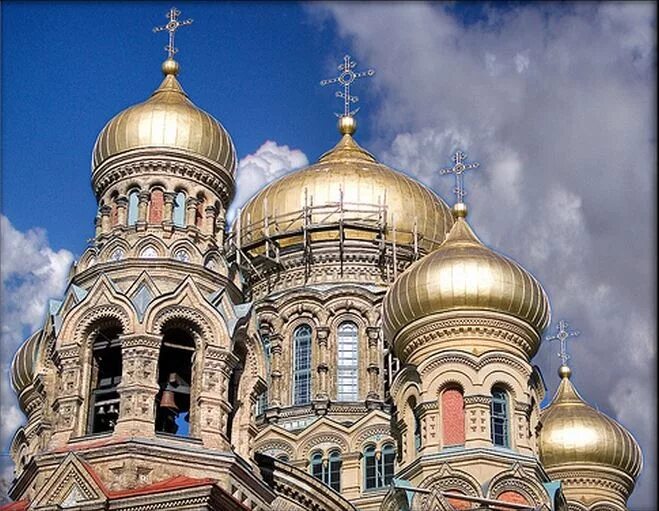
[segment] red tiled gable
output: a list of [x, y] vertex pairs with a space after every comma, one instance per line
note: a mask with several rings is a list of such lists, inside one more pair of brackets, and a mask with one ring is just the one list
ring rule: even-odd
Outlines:
[[5, 504], [0, 506], [0, 511], [25, 511], [28, 509], [29, 501], [25, 500], [18, 501]]
[[193, 478], [180, 475], [146, 486], [130, 489], [114, 491], [109, 492], [108, 496], [112, 498], [151, 494], [201, 486], [214, 484], [215, 480], [208, 478]]

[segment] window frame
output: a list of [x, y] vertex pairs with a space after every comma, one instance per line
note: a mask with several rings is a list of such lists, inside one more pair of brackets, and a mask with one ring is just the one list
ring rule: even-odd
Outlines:
[[[346, 401], [350, 402], [359, 400], [359, 348], [360, 330], [358, 324], [351, 320], [345, 320], [338, 325], [336, 331], [337, 346], [336, 397], [336, 401]], [[344, 385], [350, 389], [347, 391], [341, 390]], [[348, 384], [341, 383], [348, 380]], [[346, 354], [345, 359], [341, 354]]]
[[[496, 385], [492, 387], [491, 393], [492, 395], [490, 407], [491, 425], [491, 440], [493, 445], [497, 447], [510, 448], [510, 424], [509, 401], [509, 392], [502, 386]], [[496, 426], [501, 426], [502, 433], [496, 433]], [[502, 443], [497, 442], [497, 437], [502, 438]], [[501, 408], [501, 411], [496, 411], [497, 406]]]
[[[305, 405], [311, 402], [312, 392], [311, 386], [312, 382], [311, 374], [312, 354], [312, 343], [313, 329], [308, 323], [302, 323], [295, 328], [293, 332], [293, 362], [292, 367], [293, 371], [292, 386], [292, 406], [298, 406]], [[300, 342], [304, 341], [307, 346], [305, 355], [300, 355]], [[306, 383], [306, 387], [305, 396], [299, 391], [301, 383]], [[303, 357], [306, 361], [305, 367], [298, 367]], [[302, 330], [308, 330], [308, 334], [301, 335]]]

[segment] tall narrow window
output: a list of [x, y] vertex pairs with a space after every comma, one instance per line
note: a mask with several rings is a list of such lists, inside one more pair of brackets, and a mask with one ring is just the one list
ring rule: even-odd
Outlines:
[[149, 210], [149, 223], [154, 224], [158, 224], [162, 222], [163, 211], [164, 205], [164, 192], [160, 189], [156, 188], [151, 191], [150, 197]]
[[93, 356], [91, 385], [90, 406], [88, 428], [88, 433], [97, 433], [113, 431], [119, 415], [119, 395], [117, 391], [117, 387], [121, 380], [122, 369], [121, 346], [119, 338], [122, 330], [118, 327], [111, 327], [99, 331], [92, 345]]
[[[261, 339], [263, 346], [265, 358], [265, 363], [267, 384], [268, 388], [270, 387], [271, 377], [270, 379], [271, 363], [271, 345], [269, 335], [266, 331], [266, 333], [261, 333]], [[268, 392], [267, 390], [258, 395], [256, 414], [260, 415], [266, 410], [268, 401]]]
[[129, 226], [137, 224], [138, 217], [139, 195], [139, 190], [134, 189], [129, 192], [128, 199], [128, 211], [127, 222]]
[[322, 457], [322, 453], [316, 451], [311, 457], [311, 472], [312, 476], [324, 482], [324, 470]]
[[395, 450], [393, 444], [385, 444], [382, 449], [382, 480], [383, 486], [387, 486], [390, 484], [394, 474]]
[[304, 404], [309, 403], [311, 396], [311, 328], [307, 325], [301, 325], [294, 331], [294, 377], [293, 400], [295, 405]]
[[174, 225], [182, 227], [185, 226], [185, 209], [186, 195], [184, 191], [179, 191], [176, 195], [174, 203], [173, 216], [173, 221]]
[[421, 422], [418, 415], [418, 413], [415, 409], [413, 412], [414, 432], [414, 446], [416, 451], [418, 452], [422, 445], [421, 426]]
[[465, 445], [465, 429], [464, 410], [463, 395], [461, 389], [454, 387], [445, 389], [442, 393], [441, 400], [442, 428], [443, 432], [443, 446]]
[[344, 322], [338, 328], [338, 336], [337, 391], [337, 401], [354, 401], [358, 400], [358, 329], [357, 325], [351, 322]]
[[371, 489], [378, 488], [379, 479], [377, 472], [377, 461], [376, 457], [375, 446], [369, 446], [364, 451], [364, 471], [365, 489]]
[[326, 484], [336, 491], [339, 492], [341, 488], [340, 479], [342, 462], [340, 452], [335, 450], [330, 453], [329, 457], [329, 461], [328, 480]]
[[190, 392], [192, 380], [192, 360], [195, 349], [194, 340], [188, 331], [177, 328], [165, 330], [159, 359], [158, 380], [160, 391], [157, 397], [156, 431], [183, 436], [187, 436], [189, 432], [190, 412], [191, 405]]
[[392, 444], [385, 444], [383, 447], [379, 457], [378, 457], [374, 446], [367, 447], [364, 452], [364, 466], [365, 490], [387, 487], [390, 483], [394, 473], [394, 468], [395, 450]]
[[198, 202], [195, 211], [195, 226], [202, 229], [203, 223], [205, 204], [205, 199], [202, 197], [198, 197]]
[[497, 446], [509, 447], [508, 416], [508, 403], [506, 390], [501, 387], [496, 386], [492, 388], [491, 413], [491, 432], [493, 444]]

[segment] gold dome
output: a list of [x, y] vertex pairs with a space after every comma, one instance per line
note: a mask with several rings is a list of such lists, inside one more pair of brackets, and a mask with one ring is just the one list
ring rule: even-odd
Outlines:
[[34, 379], [38, 355], [40, 347], [41, 331], [37, 331], [26, 340], [19, 348], [15, 354], [12, 361], [10, 374], [12, 386], [18, 396], [22, 391], [32, 383]]
[[[419, 182], [378, 162], [373, 155], [359, 146], [351, 135], [357, 127], [352, 117], [339, 119], [339, 127], [342, 137], [336, 146], [321, 156], [315, 164], [286, 175], [267, 186], [246, 203], [240, 214], [241, 242], [244, 246], [264, 238], [267, 215], [271, 235], [279, 229], [294, 232], [302, 227], [303, 219], [301, 214], [307, 197], [307, 205], [315, 207], [310, 219], [310, 224], [336, 224], [341, 216], [338, 210], [342, 194], [344, 205], [346, 226], [351, 222], [375, 223], [378, 217], [377, 205], [386, 205], [387, 240], [392, 240], [394, 224], [396, 229], [396, 240], [399, 245], [413, 245], [415, 228], [419, 238], [419, 247], [427, 252], [439, 246], [453, 222], [449, 208], [440, 198]], [[378, 233], [354, 229], [348, 226], [345, 231], [345, 238], [374, 240]], [[337, 232], [333, 230], [313, 232], [312, 241], [337, 239]], [[302, 237], [279, 238], [281, 248], [299, 243]]]
[[198, 108], [192, 103], [177, 80], [178, 64], [169, 58], [163, 65], [164, 79], [158, 89], [144, 102], [133, 106], [121, 112], [108, 122], [97, 138], [93, 152], [92, 168], [96, 169], [108, 159], [130, 150], [148, 148], [172, 150], [207, 158], [218, 164], [230, 175], [234, 172], [236, 165], [236, 157], [234, 145], [229, 134], [219, 122], [209, 114]]
[[576, 391], [569, 379], [570, 372], [563, 369], [561, 382], [551, 404], [542, 411], [538, 446], [540, 459], [544, 467], [550, 472], [554, 469], [576, 470], [576, 466], [605, 467], [620, 470], [633, 479], [637, 478], [642, 466], [642, 453], [635, 439], [627, 430], [615, 421], [587, 404]]
[[540, 284], [534, 277], [515, 262], [485, 247], [475, 235], [464, 218], [467, 208], [456, 210], [456, 221], [441, 247], [408, 268], [394, 283], [388, 291], [383, 302], [383, 325], [385, 336], [392, 341], [399, 331], [416, 320], [435, 313], [462, 310], [485, 310], [508, 314], [528, 323], [539, 333], [545, 328], [549, 320], [550, 310], [548, 300]]

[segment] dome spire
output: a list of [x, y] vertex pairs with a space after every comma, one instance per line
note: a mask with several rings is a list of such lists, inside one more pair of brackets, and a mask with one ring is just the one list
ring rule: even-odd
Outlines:
[[350, 108], [351, 103], [357, 103], [360, 99], [350, 93], [351, 84], [358, 78], [374, 76], [375, 72], [372, 68], [365, 71], [353, 71], [357, 64], [347, 53], [344, 57], [344, 62], [336, 67], [340, 72], [339, 76], [334, 78], [322, 80], [319, 85], [323, 86], [335, 83], [340, 83], [344, 91], [336, 91], [335, 96], [343, 99], [344, 108], [343, 114], [335, 114], [339, 118], [338, 125], [339, 132], [343, 135], [352, 135], [356, 131], [357, 125], [356, 121], [354, 117], [360, 108], [351, 111]]
[[560, 343], [560, 349], [558, 355], [561, 359], [561, 365], [558, 371], [559, 376], [562, 379], [569, 379], [571, 375], [571, 370], [567, 363], [570, 358], [571, 358], [567, 351], [567, 340], [571, 337], [576, 337], [580, 335], [580, 332], [576, 330], [568, 330], [569, 328], [568, 322], [564, 320], [560, 320], [557, 325], [557, 333], [554, 335], [546, 338], [547, 341], [554, 341], [558, 340]]
[[168, 55], [167, 59], [162, 63], [162, 70], [165, 75], [177, 75], [179, 69], [178, 62], [175, 61], [173, 57], [178, 51], [174, 44], [175, 33], [179, 27], [189, 25], [193, 23], [193, 19], [188, 19], [181, 21], [178, 20], [178, 16], [182, 13], [177, 9], [172, 6], [166, 16], [169, 20], [169, 21], [166, 25], [153, 27], [153, 32], [155, 33], [167, 30], [169, 34], [169, 42], [164, 48]]
[[478, 168], [481, 164], [477, 162], [465, 163], [466, 154], [460, 150], [457, 150], [451, 159], [454, 163], [453, 167], [440, 169], [439, 172], [441, 175], [454, 174], [456, 181], [456, 187], [453, 189], [456, 196], [456, 202], [453, 208], [453, 213], [456, 218], [463, 218], [467, 216], [467, 207], [463, 200], [466, 193], [464, 190], [464, 173], [468, 170]]

